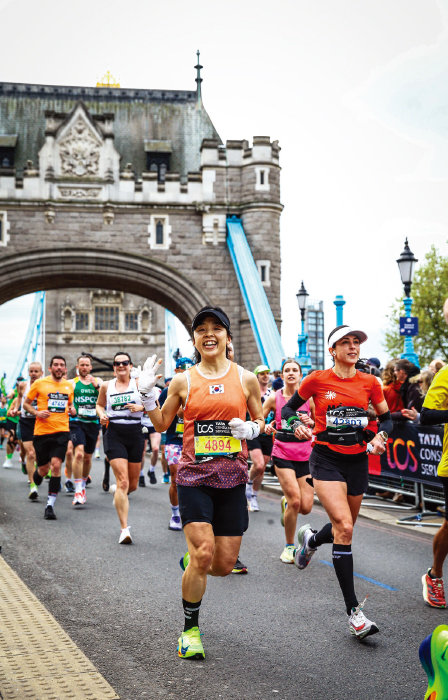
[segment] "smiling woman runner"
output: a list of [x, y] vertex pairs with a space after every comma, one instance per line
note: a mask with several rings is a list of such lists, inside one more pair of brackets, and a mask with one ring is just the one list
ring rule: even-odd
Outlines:
[[367, 415], [370, 400], [379, 418], [379, 431], [390, 432], [392, 427], [389, 410], [380, 384], [375, 376], [358, 371], [355, 366], [359, 358], [360, 346], [368, 337], [364, 332], [345, 325], [333, 329], [328, 338], [329, 351], [335, 363], [331, 369], [314, 372], [303, 380], [298, 390], [282, 410], [282, 418], [294, 423], [296, 437], [311, 439], [312, 430], [301, 424], [295, 413], [310, 398], [314, 399], [316, 424], [314, 429], [315, 441], [310, 460], [310, 470], [318, 498], [330, 518], [331, 523], [326, 524], [320, 532], [314, 532], [308, 524], [299, 529], [299, 548], [296, 553], [296, 563], [299, 569], [305, 569], [317, 547], [325, 543], [333, 543], [333, 564], [343, 595], [349, 617], [349, 628], [351, 633], [361, 639], [378, 631], [376, 624], [366, 618], [362, 610], [364, 603], [359, 604], [354, 589], [352, 552], [351, 545], [353, 530], [368, 482], [368, 468], [367, 449], [375, 454], [382, 454], [385, 450], [385, 442], [381, 434], [375, 435]]
[[[312, 508], [314, 496], [314, 490], [306, 480], [310, 477], [309, 466], [309, 459], [312, 448], [310, 439], [298, 439], [294, 434], [293, 430], [281, 416], [281, 409], [299, 388], [302, 377], [302, 370], [300, 364], [294, 358], [287, 358], [283, 363], [281, 370], [281, 375], [284, 382], [284, 387], [268, 397], [263, 406], [265, 419], [271, 410], [275, 410], [275, 422], [266, 426], [265, 432], [270, 435], [276, 430], [272, 454], [272, 458], [277, 476], [284, 495], [281, 502], [282, 508], [282, 514], [281, 521], [285, 529], [285, 546], [280, 556], [281, 561], [287, 564], [294, 564], [295, 547], [294, 543], [298, 514], [309, 514]], [[300, 415], [302, 422], [312, 428], [314, 424], [314, 404], [311, 400], [304, 403], [296, 415]]]
[[[227, 356], [231, 340], [230, 323], [226, 314], [218, 307], [203, 307], [193, 319], [192, 332], [198, 363], [183, 373], [174, 376], [169, 386], [167, 398], [161, 410], [156, 407], [152, 390], [157, 379], [155, 373], [160, 363], [154, 357], [147, 360], [139, 381], [142, 400], [156, 429], [161, 432], [167, 429], [180, 407], [184, 409], [184, 431], [182, 455], [178, 465], [177, 484], [181, 518], [189, 551], [180, 562], [184, 572], [182, 580], [182, 592], [185, 626], [178, 643], [178, 655], [183, 658], [205, 658], [198, 625], [199, 608], [206, 588], [207, 575], [225, 576], [231, 573], [237, 559], [243, 533], [249, 527], [245, 488], [248, 479], [246, 440], [255, 438], [264, 427], [259, 384], [255, 375], [230, 361]], [[247, 409], [253, 420], [245, 421]]]
[[143, 408], [137, 384], [138, 380], [131, 377], [132, 362], [129, 354], [125, 352], [117, 352], [114, 357], [113, 362], [115, 378], [102, 384], [99, 392], [96, 408], [101, 424], [107, 426], [104, 441], [105, 452], [116, 478], [116, 490], [114, 496], [114, 503], [121, 526], [119, 544], [133, 544], [128, 523], [129, 500], [128, 494], [137, 489], [143, 448], [143, 437], [141, 429], [141, 418], [143, 414]]

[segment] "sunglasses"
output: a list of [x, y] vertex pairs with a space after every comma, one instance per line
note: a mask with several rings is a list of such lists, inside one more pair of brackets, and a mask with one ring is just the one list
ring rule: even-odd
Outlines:
[[126, 366], [130, 365], [130, 360], [126, 360], [122, 361], [115, 361], [113, 362], [113, 366], [117, 366], [115, 367], [122, 366]]

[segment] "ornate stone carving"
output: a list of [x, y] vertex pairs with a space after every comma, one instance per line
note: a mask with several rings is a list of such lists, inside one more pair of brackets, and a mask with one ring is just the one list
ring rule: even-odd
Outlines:
[[86, 200], [91, 199], [95, 199], [99, 197], [101, 192], [101, 188], [96, 188], [92, 187], [86, 188], [59, 187], [60, 196], [65, 199]]
[[59, 144], [61, 163], [61, 171], [63, 175], [79, 177], [95, 175], [99, 174], [100, 144], [83, 118], [79, 116]]

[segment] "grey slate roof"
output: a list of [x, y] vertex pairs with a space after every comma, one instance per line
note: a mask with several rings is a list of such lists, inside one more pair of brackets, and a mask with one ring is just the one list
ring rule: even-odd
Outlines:
[[19, 175], [29, 159], [38, 165], [38, 153], [45, 140], [45, 114], [47, 110], [63, 113], [70, 113], [81, 99], [92, 114], [114, 114], [115, 147], [121, 155], [121, 169], [131, 162], [138, 178], [146, 169], [145, 141], [170, 141], [172, 146], [171, 164], [170, 171], [179, 173], [184, 178], [188, 172], [198, 171], [200, 164], [200, 147], [204, 137], [221, 140], [202, 103], [198, 103], [195, 91], [174, 91], [114, 88], [98, 88], [78, 86], [59, 86], [0, 82], [0, 136], [17, 135], [15, 166]]

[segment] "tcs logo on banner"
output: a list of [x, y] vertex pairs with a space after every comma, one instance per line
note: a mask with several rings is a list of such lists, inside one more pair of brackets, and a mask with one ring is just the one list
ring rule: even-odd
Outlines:
[[416, 443], [411, 439], [403, 439], [399, 437], [397, 438], [389, 438], [386, 447], [386, 455], [388, 467], [392, 470], [396, 468], [401, 471], [409, 470], [411, 472], [417, 471], [418, 465], [418, 461], [415, 454], [416, 448]]

